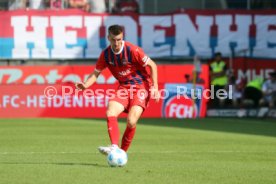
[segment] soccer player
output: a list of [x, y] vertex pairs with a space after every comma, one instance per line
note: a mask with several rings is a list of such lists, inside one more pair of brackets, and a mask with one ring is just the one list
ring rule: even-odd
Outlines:
[[109, 137], [111, 142], [111, 146], [100, 146], [98, 149], [101, 153], [106, 155], [113, 149], [118, 147], [120, 135], [117, 117], [123, 112], [128, 112], [127, 121], [127, 125], [122, 138], [121, 147], [124, 151], [127, 151], [133, 139], [136, 129], [136, 125], [140, 117], [148, 104], [150, 97], [154, 98], [157, 103], [159, 101], [160, 95], [158, 90], [157, 67], [154, 61], [153, 61], [145, 54], [141, 48], [128, 42], [123, 40], [123, 28], [118, 25], [113, 25], [108, 28], [108, 38], [110, 45], [102, 51], [96, 65], [95, 69], [84, 83], [76, 83], [76, 88], [83, 90], [88, 88], [95, 83], [100, 73], [107, 67], [119, 82], [119, 86], [113, 98], [110, 99], [108, 105], [106, 113], [107, 117], [107, 124]]

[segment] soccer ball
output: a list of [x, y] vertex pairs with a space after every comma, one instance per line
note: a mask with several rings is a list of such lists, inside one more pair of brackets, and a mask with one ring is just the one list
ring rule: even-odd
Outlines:
[[117, 166], [121, 167], [125, 165], [126, 165], [128, 158], [128, 157], [125, 151], [119, 148], [115, 148], [117, 149], [114, 149], [108, 154], [107, 159], [109, 166], [114, 167], [119, 167]]

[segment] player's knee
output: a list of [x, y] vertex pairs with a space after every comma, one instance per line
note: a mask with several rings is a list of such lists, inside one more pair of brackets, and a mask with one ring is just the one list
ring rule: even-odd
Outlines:
[[117, 116], [117, 114], [114, 110], [108, 109], [106, 112], [106, 116], [109, 117], [113, 116]]
[[127, 120], [127, 126], [131, 128], [137, 127], [136, 126], [138, 120], [136, 119], [138, 118], [132, 117], [128, 117]]

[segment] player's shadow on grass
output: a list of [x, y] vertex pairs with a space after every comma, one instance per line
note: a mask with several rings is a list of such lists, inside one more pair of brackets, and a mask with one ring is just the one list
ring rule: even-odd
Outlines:
[[[210, 118], [188, 119], [164, 118], [141, 118], [139, 121], [138, 126], [145, 125], [145, 126], [149, 125], [153, 126], [170, 127], [191, 129], [222, 132], [235, 133], [243, 134], [260, 135], [265, 136], [276, 137], [276, 123], [275, 119], [262, 119], [240, 118]], [[125, 124], [127, 119], [121, 117], [118, 122]], [[99, 122], [105, 121], [107, 120], [99, 118]], [[82, 119], [87, 120], [87, 117]]]
[[[267, 136], [276, 137], [276, 121], [272, 119], [262, 119], [230, 118], [226, 118], [222, 119], [218, 118], [191, 119], [169, 119], [171, 118], [165, 119], [141, 119], [138, 124], [145, 125], [150, 125], [166, 127], [175, 127], [179, 128], [192, 129], [212, 131], [225, 132], [232, 133], [247, 134]], [[120, 122], [126, 121], [121, 119]]]
[[70, 166], [80, 166], [97, 167], [109, 167], [106, 165], [102, 165], [95, 163], [79, 163], [63, 162], [56, 162], [58, 163], [52, 162], [54, 163], [46, 162], [0, 162], [0, 164], [7, 165], [53, 165]]

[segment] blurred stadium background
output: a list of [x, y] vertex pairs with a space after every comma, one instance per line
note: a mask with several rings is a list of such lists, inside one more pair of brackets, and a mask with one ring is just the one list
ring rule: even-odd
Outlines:
[[[111, 183], [133, 182], [139, 183], [274, 183], [276, 179], [276, 138], [276, 103], [276, 0], [270, 0], [141, 0], [0, 0], [0, 172], [0, 184], [19, 183]], [[108, 144], [105, 121], [105, 111], [108, 100], [106, 96], [94, 96], [85, 99], [82, 93], [75, 95], [74, 82], [85, 80], [93, 70], [99, 54], [107, 45], [106, 28], [113, 24], [123, 25], [125, 30], [125, 39], [140, 46], [158, 65], [160, 90], [167, 91], [158, 105], [151, 101], [140, 122], [137, 137], [129, 153], [130, 160], [128, 166], [119, 170], [110, 170], [105, 161], [96, 151], [97, 146], [104, 143]], [[104, 71], [91, 89], [116, 89], [117, 83], [108, 70]], [[223, 100], [217, 99], [200, 98], [204, 90], [215, 90], [224, 89]], [[189, 98], [177, 97], [177, 91], [179, 86], [188, 90], [186, 94]], [[120, 123], [121, 129], [125, 126], [122, 114]], [[198, 98], [192, 99], [193, 89]]]

